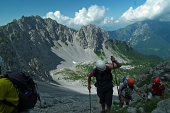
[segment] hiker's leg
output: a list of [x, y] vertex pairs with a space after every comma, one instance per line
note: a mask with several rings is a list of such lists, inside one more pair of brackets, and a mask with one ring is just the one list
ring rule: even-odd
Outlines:
[[107, 106], [107, 112], [105, 113], [110, 113], [111, 109], [111, 106]]
[[105, 105], [104, 94], [102, 92], [98, 91], [97, 90], [97, 94], [99, 98], [99, 102], [101, 105], [102, 111], [106, 110], [105, 109]]
[[110, 113], [111, 110], [112, 100], [113, 95], [112, 97], [113, 93], [113, 89], [110, 90], [105, 93], [105, 100], [107, 107], [107, 113]]
[[130, 99], [128, 98], [125, 99], [126, 105], [129, 105]]
[[101, 103], [102, 111], [106, 110], [105, 109], [105, 103]]
[[122, 108], [124, 104], [124, 101], [122, 99], [120, 102], [120, 108]]
[[124, 97], [122, 95], [120, 98], [120, 108], [122, 108], [124, 104]]

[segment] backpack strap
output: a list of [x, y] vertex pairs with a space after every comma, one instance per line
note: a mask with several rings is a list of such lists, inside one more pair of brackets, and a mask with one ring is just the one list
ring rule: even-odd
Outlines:
[[[127, 88], [127, 85], [123, 84], [123, 87], [120, 89], [121, 91]], [[134, 86], [129, 86], [130, 89], [134, 89]]]
[[13, 104], [12, 103], [7, 101], [8, 100], [3, 100], [3, 103], [7, 105], [12, 107], [17, 108], [17, 106]]
[[5, 75], [1, 76], [0, 75], [0, 79], [3, 78], [9, 78]]

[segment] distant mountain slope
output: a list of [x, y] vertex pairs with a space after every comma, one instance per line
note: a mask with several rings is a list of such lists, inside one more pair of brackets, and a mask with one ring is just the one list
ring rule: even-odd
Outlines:
[[124, 28], [118, 30], [112, 31], [108, 31], [109, 36], [114, 39], [121, 40], [128, 42], [129, 42], [132, 47], [133, 48], [143, 54], [150, 55], [156, 55], [164, 59], [170, 57], [170, 22], [150, 21], [152, 20], [148, 21], [145, 21], [137, 22]]
[[[51, 19], [43, 19], [39, 16], [35, 16], [27, 17], [22, 16], [19, 20], [15, 20], [8, 24], [0, 27], [0, 53], [3, 58], [5, 62], [6, 69], [18, 69], [27, 71], [31, 74], [35, 75], [39, 78], [47, 81], [52, 79], [52, 75], [54, 72], [64, 68], [74, 69], [74, 65], [75, 66], [80, 63], [85, 63], [94, 62], [99, 59], [102, 59], [109, 63], [110, 59], [110, 55], [114, 55], [116, 59], [123, 63], [127, 63], [132, 61], [136, 58], [130, 56], [136, 56], [137, 52], [132, 49], [130, 45], [123, 41], [121, 41], [110, 39], [108, 33], [104, 30], [95, 25], [91, 25], [83, 26], [77, 31], [68, 27], [58, 23]], [[141, 55], [137, 56], [140, 61], [142, 57], [142, 53]], [[155, 58], [151, 56], [150, 60]], [[160, 61], [161, 59], [157, 60]]]

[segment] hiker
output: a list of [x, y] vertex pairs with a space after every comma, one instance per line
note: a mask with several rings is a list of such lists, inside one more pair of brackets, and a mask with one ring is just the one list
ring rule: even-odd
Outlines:
[[122, 81], [122, 82], [119, 87], [118, 94], [119, 96], [118, 97], [120, 101], [120, 108], [122, 108], [124, 104], [125, 101], [126, 105], [129, 105], [130, 100], [132, 100], [132, 97], [131, 96], [134, 89], [138, 95], [143, 99], [145, 99], [145, 97], [143, 97], [143, 96], [138, 89], [138, 88], [135, 84], [135, 82], [133, 78], [127, 77]]
[[[8, 100], [7, 101], [12, 103], [13, 104], [17, 106], [18, 105], [18, 101], [19, 99], [18, 94], [15, 87], [14, 86], [11, 81], [5, 78], [1, 78], [0, 81], [0, 113], [13, 113], [11, 112], [15, 109], [14, 108], [3, 103], [4, 100]], [[0, 77], [1, 76], [5, 75], [1, 73], [2, 70], [1, 69], [2, 68], [4, 63], [2, 57], [0, 59]]]
[[[91, 71], [91, 72], [88, 76], [88, 89], [90, 92], [91, 86], [91, 77], [95, 77], [96, 78], [96, 82], [95, 85], [97, 89], [97, 94], [99, 98], [99, 101], [101, 105], [102, 109], [102, 113], [110, 113], [111, 109], [112, 101], [113, 88], [112, 79], [112, 75], [111, 70], [114, 69], [120, 68], [122, 65], [117, 61], [116, 61], [114, 57], [111, 57], [111, 62], [112, 60], [113, 65], [106, 65], [104, 61], [100, 60], [99, 59], [96, 63], [96, 68]], [[105, 103], [107, 106], [106, 111], [105, 109]]]
[[[4, 78], [4, 76], [3, 78], [4, 74], [2, 74], [2, 69], [4, 62], [1, 56], [0, 58], [0, 113], [19, 113], [17, 108], [18, 107], [13, 107], [14, 105], [17, 106], [19, 102], [18, 92], [17, 91], [13, 84], [8, 78]], [[29, 113], [29, 110], [25, 110], [21, 112], [20, 113]], [[9, 106], [10, 104], [12, 106]], [[8, 103], [9, 105], [7, 105]]]
[[154, 78], [154, 79], [153, 83], [151, 87], [146, 90], [148, 91], [146, 91], [148, 94], [147, 100], [150, 101], [154, 96], [163, 97], [164, 97], [164, 94], [165, 86], [161, 81], [159, 77], [158, 77]]

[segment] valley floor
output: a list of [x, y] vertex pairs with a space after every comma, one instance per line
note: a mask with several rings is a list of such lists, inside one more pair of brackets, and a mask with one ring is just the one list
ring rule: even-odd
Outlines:
[[[31, 113], [90, 113], [90, 102], [91, 104], [91, 113], [98, 113], [102, 110], [101, 109], [99, 102], [98, 96], [96, 94], [95, 89], [93, 86], [91, 94], [89, 96], [89, 93], [86, 87], [83, 88], [81, 85], [81, 87], [77, 86], [71, 87], [70, 85], [69, 88], [66, 84], [65, 86], [61, 84], [62, 85], [47, 84], [42, 82], [36, 81], [36, 82], [38, 85], [38, 92], [40, 93], [41, 97], [41, 108], [40, 106], [40, 102], [37, 102], [36, 106], [32, 111], [31, 109]], [[113, 97], [113, 101], [118, 99], [116, 95], [114, 96]], [[114, 88], [114, 91], [117, 92], [117, 90], [118, 89]], [[90, 98], [91, 96], [91, 100]]]

